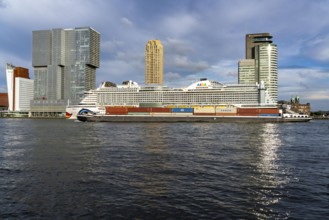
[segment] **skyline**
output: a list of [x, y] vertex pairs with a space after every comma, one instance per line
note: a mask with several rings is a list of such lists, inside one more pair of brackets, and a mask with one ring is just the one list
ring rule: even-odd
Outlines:
[[103, 0], [93, 1], [86, 0], [83, 5], [74, 0], [68, 1], [44, 1], [28, 0], [23, 2], [16, 0], [0, 0], [0, 10], [2, 15], [0, 19], [1, 34], [0, 43], [0, 92], [6, 92], [5, 66], [7, 62], [29, 69], [30, 77], [34, 79], [32, 64], [32, 31], [56, 28], [69, 28], [90, 26], [101, 34], [101, 62], [96, 74], [96, 87], [103, 81], [109, 81], [117, 83], [127, 80], [132, 80], [142, 84], [145, 76], [145, 44], [152, 39], [160, 39], [164, 48], [164, 84], [173, 87], [187, 86], [200, 78], [206, 78], [225, 83], [238, 83], [238, 61], [245, 58], [245, 40], [246, 34], [267, 32], [273, 36], [273, 41], [278, 47], [278, 67], [279, 95], [278, 100], [289, 100], [293, 96], [298, 95], [302, 103], [311, 102], [312, 111], [323, 110], [329, 110], [329, 28], [329, 21], [328, 17], [329, 1], [323, 0], [312, 2], [305, 0], [301, 0], [294, 4], [287, 5], [284, 0], [277, 0], [272, 2], [255, 0], [249, 1], [210, 1], [185, 0], [177, 2], [172, 0], [157, 2], [146, 0], [135, 1], [131, 0], [125, 1], [113, 0], [108, 2]]

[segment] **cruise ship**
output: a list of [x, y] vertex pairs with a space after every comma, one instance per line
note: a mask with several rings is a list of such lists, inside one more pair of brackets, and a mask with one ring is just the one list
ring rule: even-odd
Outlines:
[[[237, 119], [237, 117], [244, 118], [251, 116], [255, 118], [283, 118], [282, 110], [278, 109], [274, 100], [272, 100], [265, 87], [263, 82], [254, 85], [242, 84], [225, 84], [215, 81], [203, 78], [186, 87], [180, 88], [170, 88], [166, 86], [151, 85], [141, 86], [137, 83], [130, 80], [126, 81], [119, 85], [111, 82], [103, 82], [98, 89], [89, 91], [78, 106], [67, 106], [67, 118], [76, 119], [78, 115], [82, 116], [79, 120], [96, 120], [137, 121], [149, 121], [147, 120], [160, 121], [170, 118], [174, 121], [190, 120], [196, 117], [204, 120], [210, 116], [233, 118]], [[301, 118], [308, 118], [305, 115]]]

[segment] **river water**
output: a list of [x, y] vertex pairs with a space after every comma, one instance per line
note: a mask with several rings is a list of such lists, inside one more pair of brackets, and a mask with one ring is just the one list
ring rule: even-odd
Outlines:
[[85, 123], [68, 120], [20, 119], [0, 119], [0, 219], [96, 219], [265, 219], [323, 219], [329, 217], [329, 121], [313, 121], [306, 123], [263, 124], [207, 123]]

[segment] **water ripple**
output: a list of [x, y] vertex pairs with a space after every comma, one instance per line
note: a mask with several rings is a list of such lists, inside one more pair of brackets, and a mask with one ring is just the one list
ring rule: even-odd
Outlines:
[[0, 142], [0, 218], [11, 219], [37, 219], [41, 218], [88, 219], [98, 218], [123, 219], [250, 219], [303, 219], [326, 218], [329, 214], [329, 169], [327, 165], [329, 153], [328, 121], [294, 124], [237, 124], [231, 123], [219, 124], [197, 123], [77, 123], [70, 121], [58, 120], [1, 119], [0, 130], [3, 137]]

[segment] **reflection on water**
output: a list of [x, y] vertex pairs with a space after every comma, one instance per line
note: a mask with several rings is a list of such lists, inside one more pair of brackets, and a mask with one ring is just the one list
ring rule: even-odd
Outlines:
[[[225, 123], [221, 124], [199, 123], [78, 123], [62, 120], [30, 120], [0, 120], [0, 133], [4, 135], [0, 139], [0, 219], [75, 219], [79, 218], [96, 219], [252, 219], [316, 218], [322, 219], [328, 216], [328, 157], [329, 153], [328, 140], [328, 124], [322, 122], [299, 124], [245, 124]], [[316, 140], [309, 139], [312, 135], [316, 135]], [[297, 178], [301, 181], [293, 181]]]
[[278, 162], [279, 157], [277, 154], [278, 149], [281, 147], [281, 141], [279, 138], [278, 124], [264, 124], [262, 128], [262, 132], [260, 136], [260, 144], [259, 151], [260, 160], [257, 165], [258, 169], [259, 169], [260, 173], [264, 175], [270, 184], [269, 185], [273, 186], [277, 186], [281, 184], [281, 181], [278, 176], [276, 176], [277, 171], [280, 169]]
[[151, 153], [160, 154], [167, 150], [168, 150], [168, 145], [167, 140], [168, 142], [167, 135], [167, 129], [165, 126], [161, 126], [160, 127], [158, 123], [147, 123], [143, 125], [141, 134], [144, 142], [144, 147], [146, 151]]
[[259, 135], [257, 138], [256, 151], [257, 157], [255, 174], [253, 176], [255, 182], [256, 180], [257, 188], [259, 190], [254, 190], [255, 196], [255, 202], [258, 204], [253, 211], [255, 215], [261, 218], [265, 218], [270, 213], [275, 216], [281, 218], [287, 218], [289, 213], [276, 213], [271, 207], [275, 207], [275, 204], [279, 203], [283, 196], [283, 193], [278, 190], [278, 188], [284, 188], [289, 182], [289, 176], [281, 165], [280, 160], [282, 155], [279, 155], [279, 150], [282, 146], [282, 142], [280, 138], [279, 124], [265, 123], [267, 124], [262, 124], [259, 128]]
[[144, 153], [141, 159], [140, 157], [140, 162], [136, 164], [135, 171], [139, 176], [138, 181], [133, 182], [134, 186], [139, 188], [144, 192], [152, 196], [159, 196], [164, 194], [168, 192], [168, 187], [170, 184], [170, 175], [165, 175], [164, 172], [171, 169], [168, 141], [167, 134], [167, 126], [161, 126], [157, 123], [146, 123], [142, 125], [140, 134], [143, 141], [142, 147], [144, 148]]

